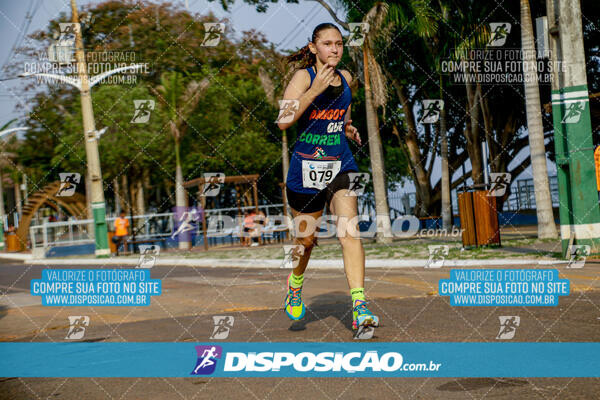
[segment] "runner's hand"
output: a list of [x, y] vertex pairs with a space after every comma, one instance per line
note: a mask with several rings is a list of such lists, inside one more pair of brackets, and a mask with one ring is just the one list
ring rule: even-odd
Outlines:
[[335, 78], [335, 68], [328, 64], [325, 64], [317, 73], [312, 84], [311, 88], [313, 88], [317, 94], [321, 94], [332, 83]]
[[357, 128], [351, 125], [352, 119], [348, 120], [345, 126], [345, 134], [347, 138], [351, 139], [357, 143], [359, 145], [361, 145], [361, 139]]

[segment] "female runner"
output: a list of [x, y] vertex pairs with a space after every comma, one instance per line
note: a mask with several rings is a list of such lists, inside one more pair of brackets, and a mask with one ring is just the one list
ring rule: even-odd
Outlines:
[[357, 197], [349, 194], [349, 172], [359, 172], [348, 144], [347, 137], [361, 145], [361, 139], [350, 118], [352, 94], [349, 85], [353, 78], [348, 71], [335, 69], [343, 54], [343, 44], [341, 32], [333, 23], [322, 23], [314, 29], [311, 41], [298, 52], [287, 57], [288, 62], [300, 62], [301, 69], [296, 71], [284, 93], [284, 100], [298, 100], [299, 104], [292, 121], [284, 123], [278, 122], [280, 129], [286, 129], [298, 122], [298, 138], [294, 147], [286, 182], [286, 195], [294, 217], [295, 244], [304, 246], [304, 253], [288, 278], [288, 292], [284, 301], [286, 315], [293, 320], [301, 319], [305, 314], [305, 306], [301, 297], [305, 269], [316, 241], [315, 235], [317, 226], [326, 204], [331, 215], [336, 215], [338, 238], [342, 247], [344, 267], [352, 299], [353, 329], [379, 326], [379, 319], [367, 308], [364, 290], [365, 255], [356, 222], [349, 223], [357, 214]]

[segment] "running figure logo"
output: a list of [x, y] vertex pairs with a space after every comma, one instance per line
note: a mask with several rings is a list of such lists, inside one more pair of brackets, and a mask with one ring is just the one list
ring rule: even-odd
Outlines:
[[103, 134], [107, 131], [108, 127], [105, 127], [100, 130], [91, 130], [87, 132], [88, 136], [88, 137], [87, 141], [90, 142], [96, 141], [100, 139]]
[[321, 159], [327, 156], [326, 152], [320, 147], [317, 147], [315, 151], [312, 155], [313, 158], [316, 159]]
[[191, 375], [209, 375], [215, 372], [218, 358], [219, 360], [222, 356], [222, 347], [217, 345], [213, 346], [207, 346], [195, 346], [198, 357], [196, 365]]
[[80, 31], [80, 23], [59, 23], [59, 32], [54, 34], [55, 42], [48, 47], [48, 58], [51, 62], [55, 62], [61, 64], [69, 64], [76, 61], [74, 56], [76, 33]]
[[490, 23], [490, 29], [491, 33], [489, 43], [488, 41], [488, 46], [493, 47], [499, 47], [504, 45], [509, 34], [511, 30], [511, 23]]
[[349, 23], [349, 28], [350, 34], [347, 41], [346, 46], [362, 46], [364, 42], [365, 35], [369, 32], [370, 25], [367, 23]]
[[225, 23], [204, 23], [205, 35], [203, 40], [200, 46], [212, 47], [217, 46], [220, 40], [221, 35], [224, 31], [225, 27]]
[[303, 245], [283, 245], [284, 254], [284, 258], [283, 262], [279, 268], [294, 268], [298, 266], [301, 257], [304, 253], [305, 249]]
[[218, 173], [204, 173], [204, 178], [205, 182], [203, 186], [202, 185], [202, 190], [200, 194], [201, 197], [213, 197], [218, 195], [220, 191], [221, 185], [225, 180], [225, 173], [216, 172]]
[[422, 103], [423, 111], [423, 115], [420, 122], [424, 124], [429, 124], [436, 123], [439, 119], [440, 113], [444, 106], [444, 101], [437, 99], [431, 99], [427, 100], [423, 100]]
[[349, 180], [349, 184], [348, 191], [344, 196], [359, 196], [363, 194], [367, 184], [369, 181], [370, 173], [365, 173], [349, 172], [348, 174]]
[[569, 124], [574, 123], [578, 123], [580, 120], [582, 114], [585, 110], [586, 101], [578, 101], [569, 104], [564, 117], [561, 122]]
[[275, 122], [286, 123], [293, 121], [294, 115], [298, 111], [299, 105], [299, 101], [294, 99], [290, 100], [280, 100], [278, 101], [280, 109], [279, 114]]
[[443, 266], [445, 259], [449, 252], [449, 245], [428, 245], [429, 254], [429, 258], [424, 268], [440, 268]]
[[89, 316], [69, 316], [68, 319], [69, 319], [70, 327], [65, 339], [73, 340], [82, 339], [84, 336], [85, 330], [89, 325], [90, 320]]
[[[179, 223], [178, 227], [175, 231], [171, 236], [172, 240], [176, 235], [181, 235], [187, 232], [189, 232], [195, 229], [193, 223], [198, 221], [201, 217], [200, 212], [195, 208], [191, 208], [191, 210], [182, 212], [177, 219]], [[175, 216], [179, 215], [176, 211]]]
[[214, 329], [210, 338], [216, 340], [222, 340], [226, 339], [229, 335], [230, 331], [233, 327], [234, 321], [234, 316], [213, 316]]
[[148, 123], [151, 115], [151, 111], [155, 109], [155, 101], [151, 99], [145, 100], [134, 100], [134, 115], [130, 123]]
[[513, 338], [516, 332], [516, 328], [520, 325], [520, 316], [499, 316], [500, 322], [500, 329], [496, 339], [505, 340], [509, 340]]
[[511, 173], [490, 173], [491, 182], [491, 186], [488, 194], [489, 196], [498, 197], [503, 196], [509, 186], [511, 179]]
[[58, 197], [69, 197], [73, 195], [80, 181], [81, 177], [80, 173], [59, 173], [61, 184], [58, 191], [56, 195]]
[[140, 251], [140, 257], [138, 263], [137, 268], [152, 268], [155, 264], [156, 260], [159, 255], [160, 251], [160, 245], [139, 245]]
[[569, 263], [566, 268], [573, 269], [583, 268], [587, 257], [590, 255], [591, 247], [590, 245], [572, 245], [569, 249], [570, 256]]

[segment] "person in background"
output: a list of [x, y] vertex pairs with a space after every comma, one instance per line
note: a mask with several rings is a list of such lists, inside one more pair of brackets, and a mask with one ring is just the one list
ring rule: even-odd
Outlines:
[[125, 217], [125, 213], [126, 212], [122, 211], [117, 219], [115, 219], [114, 224], [115, 234], [112, 239], [115, 244], [116, 244], [117, 248], [117, 256], [118, 254], [118, 248], [124, 241], [127, 237], [129, 233], [129, 220]]

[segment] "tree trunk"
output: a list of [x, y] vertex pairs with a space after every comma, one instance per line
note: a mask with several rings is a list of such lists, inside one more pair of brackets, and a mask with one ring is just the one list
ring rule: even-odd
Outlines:
[[366, 108], [367, 124], [369, 144], [375, 201], [377, 233], [376, 239], [377, 243], [391, 243], [392, 239], [391, 228], [391, 224], [387, 199], [387, 190], [385, 182], [385, 170], [382, 147], [377, 118], [377, 111], [373, 104], [369, 74], [368, 61], [371, 56], [366, 38], [363, 46], [364, 62], [365, 90]]
[[[443, 107], [440, 113], [439, 127], [440, 131], [441, 161], [441, 167], [442, 171], [441, 178], [441, 212], [443, 225], [443, 229], [450, 230], [453, 224], [452, 217], [450, 182], [450, 177], [448, 161], [448, 149], [446, 123], [446, 114], [445, 107]], [[441, 98], [443, 99], [442, 86], [440, 85]]]
[[[176, 165], [176, 180], [175, 184], [176, 206], [176, 210], [179, 210], [174, 214], [179, 216], [183, 215], [184, 210], [186, 205], [185, 194], [185, 190], [183, 186], [183, 178], [180, 155], [180, 146], [177, 141], [175, 145]], [[189, 241], [185, 241], [180, 238], [179, 241], [179, 249], [187, 250], [191, 248], [191, 244]]]
[[[474, 184], [483, 184], [483, 174], [481, 149], [479, 137], [480, 133], [479, 114], [480, 110], [479, 97], [481, 93], [481, 89], [480, 86], [476, 86], [474, 90], [472, 83], [467, 82], [465, 86], [467, 97], [467, 101], [466, 118], [465, 123], [467, 128], [464, 132], [467, 150], [472, 167], [471, 176]], [[465, 71], [465, 75], [468, 76], [467, 71]]]
[[530, 9], [529, 0], [521, 0], [521, 27], [523, 58], [523, 65], [525, 84], [526, 111], [533, 176], [538, 224], [538, 238], [557, 238], [558, 234], [554, 220], [549, 185], [542, 121], [538, 82], [536, 57]]
[[127, 175], [122, 173], [121, 178], [121, 184], [122, 188], [121, 188], [123, 195], [121, 196], [122, 206], [122, 210], [126, 212], [126, 214], [130, 214], [130, 209], [131, 205], [128, 199], [130, 198], [128, 187], [128, 182]]
[[22, 214], [21, 195], [19, 186], [18, 179], [13, 179], [14, 191], [16, 207], [19, 218], [21, 218]]
[[[144, 189], [142, 180], [138, 180], [137, 185], [136, 195], [137, 209], [137, 214], [140, 215], [145, 215], [146, 212], [145, 205]], [[140, 228], [144, 225], [144, 221], [140, 218], [138, 221], [138, 228]]]
[[[0, 169], [0, 223], [3, 223], [4, 220], [3, 220], [5, 213], [4, 193], [3, 190], [3, 173]], [[3, 228], [6, 229], [6, 227]]]
[[114, 209], [116, 216], [119, 216], [121, 209], [119, 187], [118, 179], [114, 177], [113, 182], [114, 203]]

